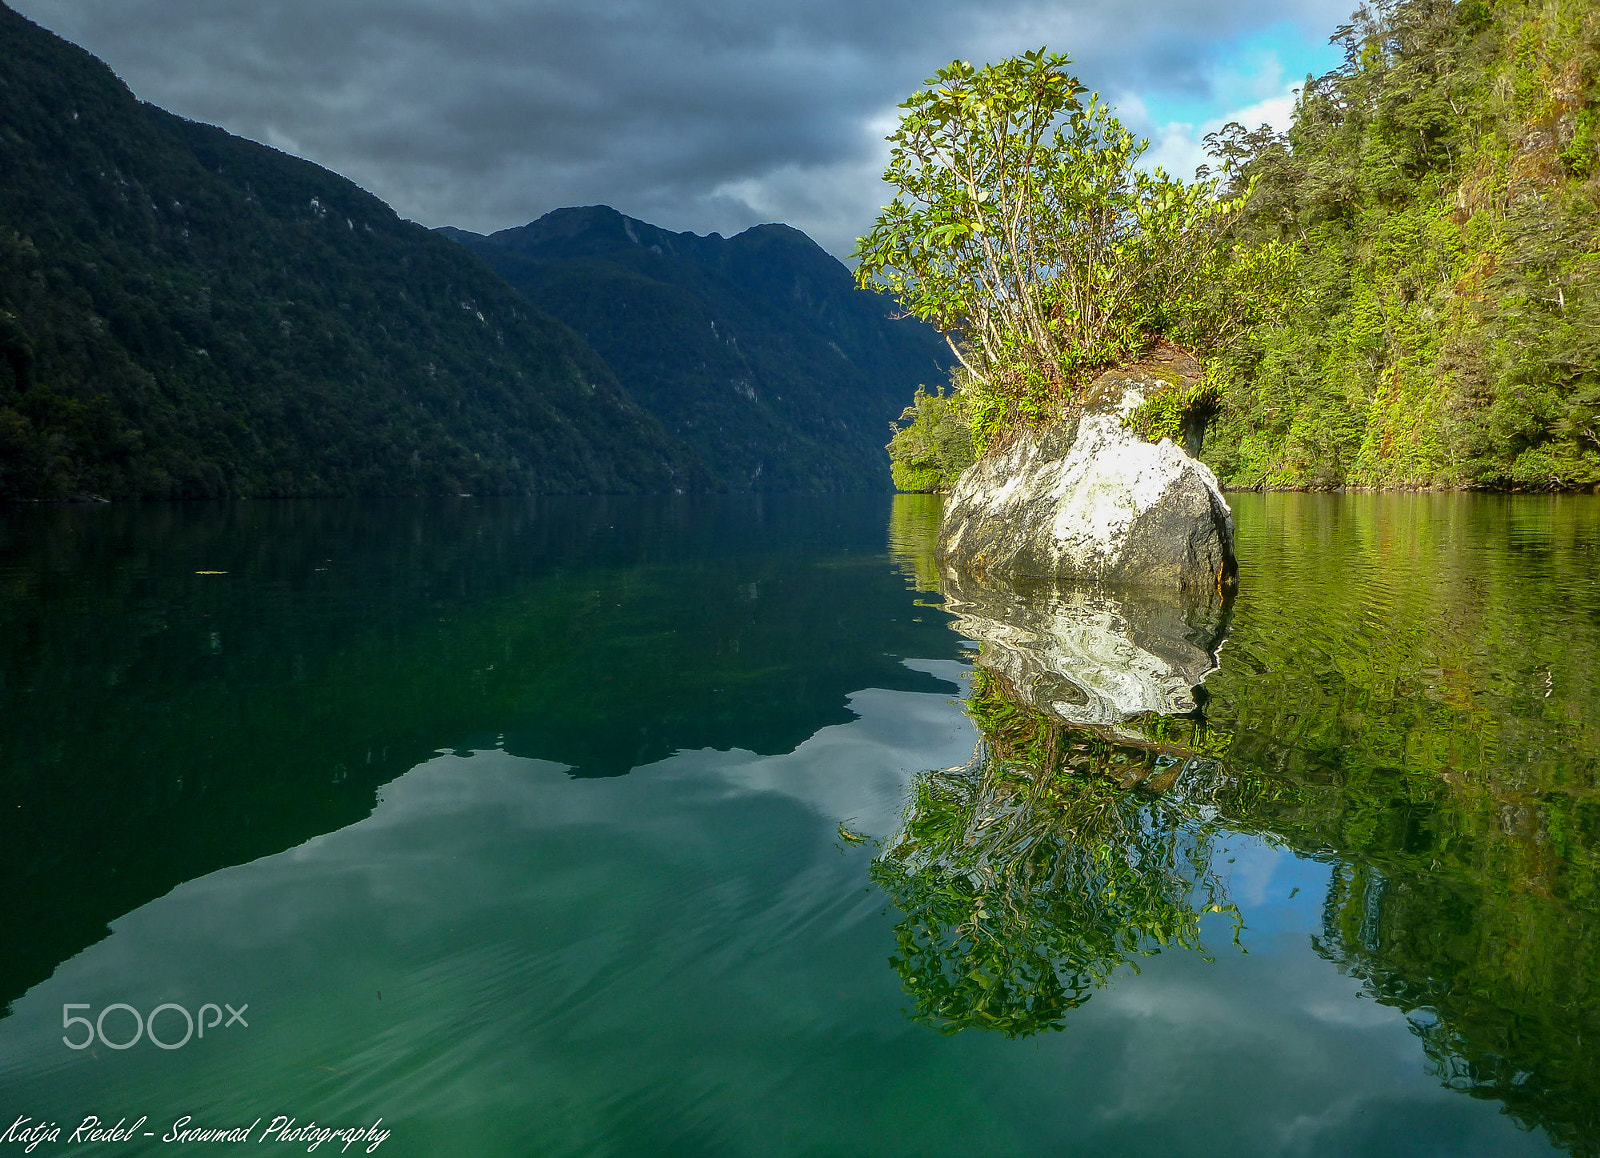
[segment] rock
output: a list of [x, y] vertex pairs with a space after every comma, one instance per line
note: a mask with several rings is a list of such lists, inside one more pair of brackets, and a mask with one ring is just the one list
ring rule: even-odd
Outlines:
[[977, 663], [1004, 678], [1023, 701], [1065, 723], [1111, 728], [1142, 714], [1180, 715], [1197, 709], [1196, 688], [1219, 667], [1218, 652], [1227, 633], [1232, 599], [1214, 592], [1167, 592], [1139, 589], [1118, 591], [1044, 581], [980, 579], [946, 567], [941, 574], [946, 610], [957, 616], [952, 628], [981, 645]]
[[961, 474], [945, 506], [938, 547], [940, 562], [976, 575], [1065, 578], [1115, 585], [1205, 590], [1231, 589], [1236, 575], [1231, 511], [1212, 471], [1166, 438], [1152, 444], [1122, 425], [1122, 419], [1154, 391], [1170, 388], [1172, 377], [1147, 367], [1104, 373], [1087, 391], [1090, 401], [1077, 416], [1042, 429], [1022, 431]]

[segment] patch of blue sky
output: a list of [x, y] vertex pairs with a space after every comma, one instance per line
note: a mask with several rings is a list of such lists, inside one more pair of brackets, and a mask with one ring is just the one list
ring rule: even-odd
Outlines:
[[1302, 85], [1307, 75], [1322, 75], [1338, 65], [1342, 58], [1340, 49], [1328, 43], [1324, 32], [1313, 33], [1295, 22], [1283, 21], [1209, 48], [1203, 72], [1205, 82], [1203, 90], [1155, 89], [1139, 94], [1145, 110], [1154, 124], [1182, 123], [1201, 124], [1229, 116], [1233, 112], [1279, 96]]
[[1168, 87], [1148, 87], [1139, 92], [1105, 93], [1129, 128], [1149, 139], [1151, 146], [1144, 159], [1146, 166], [1161, 165], [1173, 174], [1186, 177], [1205, 159], [1203, 137], [1233, 120], [1253, 129], [1264, 122], [1281, 131], [1289, 127], [1297, 93], [1308, 75], [1321, 76], [1342, 62], [1341, 50], [1327, 43], [1324, 31], [1312, 32], [1295, 22], [1283, 21], [1205, 48], [1195, 46], [1206, 58], [1194, 82]]

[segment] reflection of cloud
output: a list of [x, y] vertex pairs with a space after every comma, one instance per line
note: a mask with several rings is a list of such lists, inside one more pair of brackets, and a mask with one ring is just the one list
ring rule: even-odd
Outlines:
[[1306, 1001], [1305, 1010], [1309, 1016], [1326, 1023], [1358, 1029], [1391, 1025], [1404, 1014], [1394, 1008], [1363, 998], [1359, 984], [1354, 984], [1349, 992], [1325, 995]]
[[[1214, 985], [1205, 975], [1206, 966], [1185, 955], [1152, 960], [1137, 984], [1117, 984], [1081, 1011], [1073, 1031], [1098, 1036], [1106, 1021], [1132, 1029], [1105, 1061], [1118, 1096], [1099, 1111], [1109, 1121], [1148, 1126], [1160, 1117], [1153, 1104], [1179, 1090], [1206, 1086], [1216, 1079], [1206, 1071], [1219, 1051], [1232, 1058], [1227, 1081], [1251, 1094], [1249, 1109], [1218, 1105], [1209, 1128], [1220, 1135], [1234, 1129], [1256, 1141], [1240, 1147], [1244, 1152], [1304, 1155], [1369, 1152], [1385, 1132], [1380, 1122], [1408, 1112], [1414, 1121], [1454, 1119], [1429, 1153], [1468, 1153], [1473, 1131], [1494, 1131], [1495, 1108], [1480, 1104], [1457, 1106], [1458, 1095], [1435, 1084], [1422, 1084], [1418, 1049], [1400, 1012], [1360, 999], [1360, 981], [1319, 966], [1310, 955], [1284, 952], [1302, 937], [1286, 933], [1276, 944], [1252, 948], [1252, 956], [1227, 961], [1237, 976], [1229, 987]], [[1537, 1153], [1549, 1144], [1508, 1128], [1489, 1148], [1496, 1153]], [[1332, 1008], [1347, 1011], [1341, 1021], [1328, 1021], [1321, 1013]], [[1150, 1153], [1159, 1152], [1160, 1135], [1148, 1138]], [[1181, 1144], [1173, 1152], [1197, 1152]]]
[[[1250, 939], [1250, 956], [1222, 952], [1213, 966], [1188, 953], [1147, 959], [1075, 1013], [1070, 1031], [1020, 1045], [969, 1033], [954, 1043], [906, 1020], [882, 894], [865, 889], [868, 851], [836, 848], [835, 816], [875, 818], [905, 769], [938, 765], [973, 743], [959, 707], [940, 694], [862, 692], [851, 700], [860, 719], [822, 730], [787, 756], [686, 752], [622, 778], [573, 780], [558, 766], [494, 751], [436, 757], [389, 785], [371, 818], [288, 851], [192, 881], [115, 922], [111, 936], [63, 964], [0, 1022], [0, 1103], [62, 1121], [113, 1106], [167, 1121], [181, 1112], [217, 1122], [279, 1112], [343, 1124], [384, 1116], [398, 1154], [457, 1154], [465, 1137], [479, 1154], [655, 1153], [806, 1154], [1062, 1153], [1278, 1155], [1376, 1152], [1382, 1139], [1426, 1130], [1442, 1153], [1544, 1153], [1544, 1138], [1519, 1132], [1491, 1105], [1438, 1088], [1397, 1011], [1385, 1024], [1335, 1024], [1306, 1009], [1353, 999], [1355, 984], [1311, 953], [1302, 927]], [[251, 1027], [170, 1053], [75, 1054], [60, 1044], [61, 1005], [215, 1000], [249, 1001]], [[1275, 887], [1325, 867], [1271, 851]], [[958, 665], [917, 665], [947, 678]]]
[[[702, 758], [714, 758], [719, 774], [746, 791], [775, 792], [794, 797], [826, 818], [851, 818], [850, 828], [874, 837], [887, 837], [898, 827], [909, 772], [961, 764], [971, 757], [976, 735], [967, 717], [951, 711], [951, 697], [931, 694], [896, 693], [870, 689], [851, 696], [850, 705], [862, 718], [850, 724], [823, 728], [789, 755], [765, 758], [745, 753], [708, 754], [685, 753], [653, 766], [663, 774], [677, 774], [681, 765], [697, 776]], [[955, 682], [966, 667], [953, 661], [927, 661], [907, 665]], [[864, 752], [876, 753], [874, 759], [861, 760]]]
[[[818, 922], [853, 925], [882, 906], [838, 882], [853, 866], [835, 851], [837, 823], [876, 835], [893, 829], [912, 772], [969, 757], [975, 737], [953, 697], [964, 665], [948, 661], [913, 661], [908, 665], [952, 682], [952, 694], [862, 690], [849, 699], [857, 720], [823, 728], [788, 754], [764, 758], [748, 752], [683, 752], [619, 778], [573, 780], [562, 766], [493, 750], [464, 755], [442, 754], [386, 785], [371, 817], [278, 854], [201, 877], [113, 922], [110, 936], [64, 963], [0, 1022], [0, 1093], [26, 1079], [71, 1090], [111, 1081], [158, 1094], [192, 1093], [194, 1106], [225, 1101], [241, 1079], [292, 1090], [305, 1078], [271, 1079], [286, 1057], [345, 1058], [380, 1048], [370, 1037], [398, 1032], [402, 1052], [425, 1048], [415, 1035], [474, 1035], [475, 987], [540, 990], [540, 1008], [575, 1008], [616, 990], [593, 975], [629, 938], [671, 936], [667, 956], [685, 966], [710, 954], [731, 969]], [[120, 1053], [109, 1072], [61, 1046], [60, 1009], [63, 1002], [126, 1003], [147, 1011], [169, 1000], [191, 1009], [223, 999], [252, 1004], [252, 1033], [173, 1054], [174, 1077]], [[403, 1027], [387, 1030], [389, 1010], [403, 1014]], [[201, 1062], [223, 1065], [214, 1077], [201, 1073]], [[445, 1094], [430, 1089], [414, 1094], [435, 1103]]]
[[1237, 904], [1254, 908], [1285, 900], [1293, 888], [1318, 897], [1325, 894], [1328, 870], [1314, 863], [1287, 857], [1258, 838], [1241, 836], [1229, 841], [1228, 854], [1233, 860], [1229, 874], [1229, 894]]

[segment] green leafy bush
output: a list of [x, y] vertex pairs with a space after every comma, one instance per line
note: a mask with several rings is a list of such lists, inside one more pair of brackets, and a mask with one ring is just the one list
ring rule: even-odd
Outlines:
[[896, 194], [857, 246], [859, 283], [892, 293], [907, 311], [943, 331], [970, 379], [967, 404], [978, 443], [1008, 426], [1050, 419], [1077, 403], [1077, 393], [1096, 370], [1139, 356], [1155, 336], [1182, 329], [1206, 305], [1223, 229], [1243, 210], [1250, 186], [1221, 197], [1218, 178], [1187, 183], [1137, 164], [1148, 142], [1136, 140], [1101, 101], [1065, 70], [1070, 59], [1042, 49], [980, 68], [955, 60], [906, 101], [884, 177]]
[[975, 461], [971, 424], [964, 411], [960, 393], [947, 395], [942, 387], [932, 396], [919, 386], [911, 405], [902, 412], [899, 422], [910, 422], [905, 428], [893, 423], [894, 434], [888, 446], [894, 483], [897, 489], [908, 492], [948, 492], [962, 472]]
[[1202, 429], [1216, 413], [1220, 399], [1220, 392], [1215, 382], [1203, 376], [1191, 382], [1178, 381], [1148, 397], [1124, 418], [1124, 425], [1152, 442], [1168, 439], [1183, 446], [1198, 429]]

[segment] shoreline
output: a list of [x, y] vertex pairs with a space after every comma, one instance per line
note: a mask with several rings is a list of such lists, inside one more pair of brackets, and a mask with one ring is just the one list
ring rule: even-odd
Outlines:
[[1600, 495], [1600, 484], [1565, 487], [1466, 487], [1423, 485], [1372, 486], [1360, 485], [1316, 486], [1246, 486], [1218, 484], [1224, 493], [1328, 493], [1391, 494], [1568, 495]]

